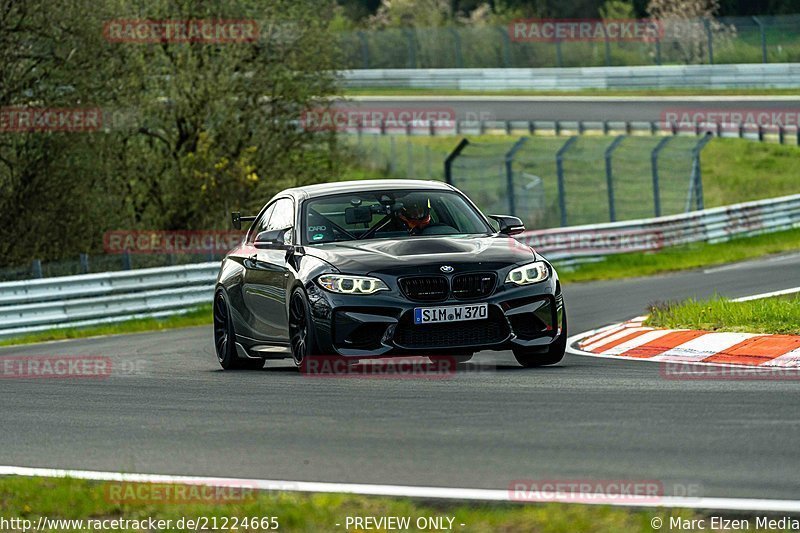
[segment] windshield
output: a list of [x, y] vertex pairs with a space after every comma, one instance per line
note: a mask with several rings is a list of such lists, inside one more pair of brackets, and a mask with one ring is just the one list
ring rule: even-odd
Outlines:
[[303, 228], [304, 242], [312, 244], [379, 238], [411, 238], [416, 236], [484, 234], [493, 232], [472, 205], [456, 192], [434, 190], [426, 191], [413, 190], [409, 191], [383, 191], [361, 192], [318, 198], [307, 201], [305, 205]]

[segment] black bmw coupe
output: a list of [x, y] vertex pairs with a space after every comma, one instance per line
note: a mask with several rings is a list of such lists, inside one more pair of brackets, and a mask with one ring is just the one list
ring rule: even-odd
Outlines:
[[288, 189], [274, 196], [254, 218], [232, 213], [235, 228], [245, 221], [253, 222], [242, 244], [226, 255], [217, 280], [213, 307], [215, 350], [223, 369], [261, 368], [266, 358], [292, 358], [298, 366], [314, 357], [327, 356], [352, 360], [421, 354], [432, 359], [451, 357], [464, 362], [481, 350], [512, 350], [517, 362], [526, 367], [556, 364], [564, 357], [567, 335], [567, 319], [559, 280], [554, 267], [532, 249], [511, 237], [525, 230], [519, 218], [496, 215], [486, 217], [460, 190], [440, 182], [410, 180], [370, 180], [322, 184]]

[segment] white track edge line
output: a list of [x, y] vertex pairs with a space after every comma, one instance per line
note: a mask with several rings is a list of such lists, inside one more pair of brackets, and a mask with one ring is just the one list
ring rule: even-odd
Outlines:
[[743, 302], [767, 298], [772, 297], [785, 295], [792, 294], [800, 292], [800, 287], [792, 288], [776, 291], [743, 297], [737, 298], [730, 301], [737, 302]]
[[167, 483], [244, 488], [297, 492], [341, 493], [377, 496], [493, 501], [512, 503], [575, 503], [593, 505], [609, 505], [623, 507], [666, 508], [676, 507], [698, 509], [800, 513], [800, 500], [709, 497], [662, 497], [655, 501], [649, 498], [642, 501], [610, 501], [601, 497], [596, 502], [583, 500], [579, 501], [569, 497], [543, 498], [528, 497], [517, 499], [510, 497], [510, 490], [367, 484], [270, 480], [259, 479], [206, 477], [152, 474], [118, 473], [111, 472], [6, 466], [0, 466], [0, 475], [12, 476], [63, 478], [67, 477], [87, 480], [150, 483]]

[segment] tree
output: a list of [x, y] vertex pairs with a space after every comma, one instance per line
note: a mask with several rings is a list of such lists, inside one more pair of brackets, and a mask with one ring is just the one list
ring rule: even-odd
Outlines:
[[[331, 10], [320, 9], [320, 0], [276, 0], [266, 3], [255, 0], [156, 0], [136, 6], [122, 0], [67, 0], [60, 4], [57, 17], [46, 0], [0, 0], [0, 107], [100, 108], [105, 118], [99, 132], [0, 132], [0, 263], [15, 264], [35, 258], [55, 259], [82, 251], [99, 251], [105, 229], [206, 229], [227, 227], [228, 211], [234, 208], [256, 209], [282, 187], [336, 178], [343, 162], [335, 135], [301, 131], [296, 125], [304, 109], [329, 105], [329, 97], [337, 91], [335, 40], [328, 31]], [[231, 42], [109, 42], [102, 31], [111, 21], [130, 20], [253, 20], [259, 29], [256, 40]]]
[[633, 4], [630, 0], [607, 0], [600, 9], [599, 12], [602, 19], [607, 20], [612, 20], [631, 19], [635, 18], [635, 12]]
[[376, 13], [369, 20], [369, 25], [374, 28], [403, 27], [436, 27], [446, 25], [453, 21], [453, 12], [449, 0], [382, 0], [381, 4]]
[[732, 39], [735, 35], [735, 28], [722, 24], [714, 18], [719, 8], [719, 0], [649, 0], [648, 11], [651, 17], [661, 22], [664, 34], [663, 41], [668, 43], [685, 63], [696, 63], [706, 61], [708, 56], [708, 37], [710, 32], [712, 39], [719, 40]]

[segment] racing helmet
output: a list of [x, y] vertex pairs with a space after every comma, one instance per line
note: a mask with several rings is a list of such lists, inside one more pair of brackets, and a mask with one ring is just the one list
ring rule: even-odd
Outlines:
[[406, 226], [409, 232], [422, 230], [431, 223], [430, 209], [431, 210], [430, 198], [425, 195], [419, 194], [411, 194], [404, 199], [402, 207], [399, 212], [398, 216]]

